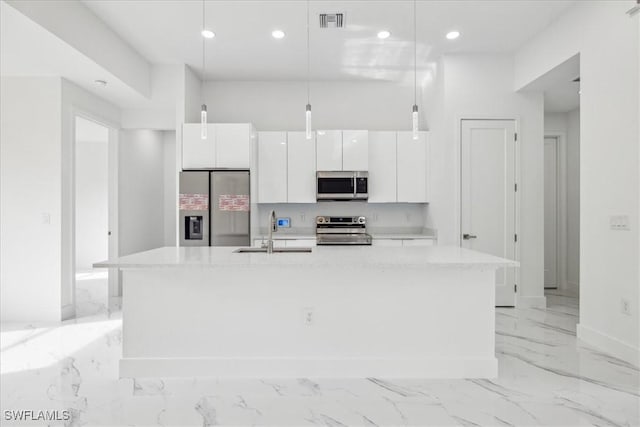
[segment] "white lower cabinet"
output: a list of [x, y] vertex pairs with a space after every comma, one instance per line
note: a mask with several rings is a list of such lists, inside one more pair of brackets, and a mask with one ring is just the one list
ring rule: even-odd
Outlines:
[[435, 242], [433, 239], [403, 239], [402, 244], [402, 246], [434, 246]]
[[398, 247], [405, 246], [403, 247], [418, 246], [435, 246], [435, 240], [431, 239], [414, 239], [406, 238], [408, 239], [396, 238], [374, 238], [372, 242], [372, 246], [389, 247]]
[[389, 247], [398, 247], [402, 246], [402, 239], [378, 239], [374, 238], [372, 241], [372, 245], [374, 246]]
[[297, 239], [293, 240], [286, 240], [286, 247], [315, 247], [316, 245], [316, 239]]
[[[316, 247], [316, 239], [274, 239], [274, 248], [297, 247]], [[253, 247], [260, 247], [268, 241], [266, 237], [263, 239], [253, 239]]]

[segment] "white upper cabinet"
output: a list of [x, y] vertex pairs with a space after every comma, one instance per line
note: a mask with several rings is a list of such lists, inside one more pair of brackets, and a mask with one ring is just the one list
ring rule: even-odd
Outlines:
[[194, 169], [231, 168], [246, 169], [250, 168], [251, 154], [251, 142], [254, 131], [252, 125], [247, 123], [231, 124], [207, 124], [207, 139], [201, 139], [201, 125], [197, 123], [185, 123], [182, 130], [182, 169]]
[[366, 130], [342, 130], [342, 170], [347, 171], [365, 171], [369, 170], [368, 142], [369, 132]]
[[338, 171], [342, 170], [342, 131], [338, 130], [318, 130], [316, 138], [316, 163], [318, 171]]
[[316, 203], [316, 136], [314, 131], [311, 139], [306, 139], [306, 132], [287, 132], [287, 142], [288, 187], [288, 202], [293, 203]]
[[250, 162], [251, 148], [252, 125], [247, 123], [232, 124], [215, 124], [216, 134], [216, 168], [250, 168]]
[[397, 200], [397, 183], [396, 160], [396, 142], [397, 132], [393, 131], [370, 131], [368, 137], [369, 141], [368, 154], [368, 162], [369, 180], [368, 191], [369, 197], [368, 201], [374, 203], [395, 203]]
[[421, 203], [428, 202], [427, 183], [427, 175], [429, 151], [428, 140], [428, 136], [426, 132], [420, 132], [418, 140], [414, 140], [410, 131], [399, 131], [397, 134], [397, 202], [404, 202]]
[[206, 169], [215, 168], [216, 158], [215, 154], [216, 150], [216, 138], [214, 124], [207, 124], [207, 139], [201, 139], [201, 124], [183, 124], [182, 133], [182, 165], [183, 169]]
[[282, 203], [287, 202], [287, 132], [260, 132], [258, 139], [258, 203]]

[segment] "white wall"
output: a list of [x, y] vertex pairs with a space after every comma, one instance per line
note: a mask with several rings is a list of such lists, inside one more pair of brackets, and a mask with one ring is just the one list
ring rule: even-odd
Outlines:
[[[411, 125], [411, 107], [413, 103], [413, 87], [384, 82], [311, 82], [311, 100], [314, 129], [409, 130]], [[210, 122], [252, 122], [258, 131], [285, 130], [304, 130], [304, 109], [307, 102], [305, 82], [261, 82], [229, 81], [213, 82], [209, 81], [204, 84], [205, 99], [208, 106]]]
[[163, 132], [151, 130], [124, 130], [120, 132], [119, 157], [119, 251], [121, 256], [162, 246], [164, 245], [164, 174], [163, 170], [164, 162], [164, 139]]
[[163, 182], [164, 190], [163, 194], [164, 214], [164, 246], [176, 246], [176, 229], [177, 225], [176, 220], [177, 200], [176, 177], [177, 172], [176, 165], [176, 148], [176, 136], [174, 131], [165, 131], [163, 134]]
[[580, 109], [575, 109], [567, 114], [567, 215], [568, 219], [567, 236], [567, 288], [570, 293], [575, 294], [579, 294], [580, 272]]
[[579, 287], [580, 221], [580, 109], [565, 113], [551, 113], [545, 114], [544, 119], [545, 134], [549, 133], [560, 132], [566, 136], [566, 162], [565, 169], [566, 173], [567, 223], [566, 261], [567, 265], [566, 277], [561, 280], [561, 285], [570, 295], [579, 295]]
[[0, 187], [1, 191], [0, 220], [0, 298], [2, 322], [61, 321], [61, 225], [62, 221], [61, 192], [61, 78], [2, 77], [0, 95]]
[[[640, 359], [640, 319], [638, 315], [640, 300], [638, 259], [639, 255], [639, 203], [640, 171], [639, 161], [639, 101], [638, 94], [640, 77], [639, 58], [639, 16], [631, 18], [624, 13], [634, 5], [634, 1], [592, 1], [578, 2], [546, 29], [517, 52], [515, 86], [523, 87], [575, 54], [580, 53], [581, 88], [580, 147], [580, 210], [581, 214], [580, 235], [580, 320], [578, 335], [580, 339], [634, 363]], [[628, 215], [631, 223], [631, 231], [613, 231], [609, 226], [610, 215]], [[631, 315], [621, 313], [621, 301], [624, 297], [631, 303]]]
[[519, 128], [520, 170], [519, 190], [520, 194], [519, 243], [520, 247], [521, 277], [518, 286], [518, 304], [544, 305], [543, 274], [544, 267], [543, 252], [543, 124], [543, 94], [529, 94], [515, 93], [512, 88], [513, 74], [513, 62], [511, 57], [506, 55], [470, 55], [456, 54], [443, 56], [436, 77], [434, 94], [435, 102], [441, 103], [442, 107], [435, 106], [430, 110], [432, 139], [431, 152], [432, 157], [431, 186], [432, 191], [428, 225], [438, 229], [439, 244], [459, 244], [459, 146], [459, 127], [461, 118], [486, 118], [517, 119]]
[[108, 128], [102, 126], [81, 118], [76, 118], [75, 170], [76, 192], [76, 231], [75, 235], [76, 271], [91, 269], [93, 263], [107, 259], [108, 255], [109, 208], [108, 199], [109, 182], [108, 141]]

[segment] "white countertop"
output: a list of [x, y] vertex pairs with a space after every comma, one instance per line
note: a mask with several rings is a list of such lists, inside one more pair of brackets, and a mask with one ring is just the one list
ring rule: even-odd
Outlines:
[[97, 268], [173, 268], [177, 267], [196, 268], [242, 268], [266, 266], [293, 267], [367, 268], [374, 267], [394, 268], [419, 267], [495, 268], [511, 266], [515, 267], [520, 264], [514, 261], [454, 246], [410, 247], [341, 246], [314, 247], [311, 253], [234, 253], [235, 247], [163, 247], [93, 264]]

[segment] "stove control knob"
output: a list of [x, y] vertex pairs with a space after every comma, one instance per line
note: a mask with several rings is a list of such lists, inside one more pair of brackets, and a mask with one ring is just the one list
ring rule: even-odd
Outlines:
[[321, 217], [323, 216], [317, 218], [317, 223], [324, 223], [325, 221], [325, 217]]
[[366, 220], [365, 221], [365, 217], [361, 216], [362, 217], [358, 217], [357, 222], [360, 224], [364, 224]]

